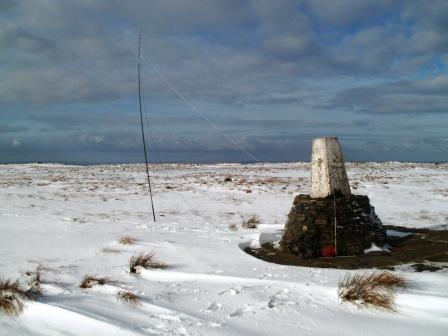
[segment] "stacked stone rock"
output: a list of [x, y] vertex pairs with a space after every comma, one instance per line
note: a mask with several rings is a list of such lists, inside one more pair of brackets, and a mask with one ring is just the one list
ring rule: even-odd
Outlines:
[[316, 230], [319, 232], [319, 244], [314, 247], [315, 251], [315, 256], [319, 256], [322, 248], [335, 245], [335, 230], [334, 201], [336, 201], [337, 245], [337, 255], [356, 255], [363, 254], [364, 250], [369, 248], [373, 242], [379, 246], [384, 245], [385, 231], [367, 196], [358, 195], [344, 196], [339, 195], [335, 197], [331, 196], [324, 198], [312, 198], [308, 195], [297, 195], [294, 201], [293, 206], [289, 214], [281, 244], [283, 248], [300, 255], [300, 244], [297, 244], [298, 237], [305, 231]]
[[335, 249], [338, 255], [360, 255], [374, 243], [381, 247], [385, 242], [386, 233], [367, 196], [355, 195], [351, 194], [341, 149], [337, 138], [331, 137], [329, 138], [321, 138], [313, 140], [311, 195], [298, 195], [295, 199], [286, 224], [283, 237], [280, 243], [283, 248], [304, 257], [320, 257], [322, 249]]

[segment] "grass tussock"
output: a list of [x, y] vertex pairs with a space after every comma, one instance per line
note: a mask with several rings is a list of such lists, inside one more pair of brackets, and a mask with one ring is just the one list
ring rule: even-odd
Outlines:
[[244, 228], [250, 229], [254, 229], [258, 227], [259, 224], [261, 224], [261, 220], [259, 216], [257, 215], [252, 215], [247, 218], [243, 219], [243, 221], [241, 225]]
[[123, 245], [134, 245], [137, 241], [137, 239], [133, 237], [129, 236], [124, 236], [119, 239], [119, 243]]
[[21, 285], [18, 280], [14, 281], [7, 279], [9, 280], [0, 280], [0, 309], [7, 314], [16, 316], [20, 314], [23, 310], [24, 305], [22, 299], [27, 296], [25, 295], [26, 291]]
[[85, 275], [80, 284], [79, 287], [84, 289], [91, 288], [96, 285], [104, 285], [105, 283], [109, 281], [109, 279], [105, 277], [100, 277], [89, 275]]
[[9, 315], [16, 316], [23, 312], [24, 306], [23, 301], [29, 299], [34, 300], [41, 296], [44, 292], [40, 284], [40, 272], [38, 275], [34, 275], [32, 279], [29, 283], [28, 287], [23, 286], [18, 280], [13, 281], [8, 279], [6, 280], [0, 280], [0, 310]]
[[35, 299], [34, 300], [38, 298], [44, 294], [44, 290], [41, 284], [42, 280], [42, 266], [40, 265], [39, 264], [34, 272], [26, 272], [26, 274], [29, 278], [28, 279], [28, 285], [29, 287], [26, 292], [26, 296], [31, 299]]
[[404, 276], [396, 275], [388, 271], [381, 271], [368, 274], [346, 274], [344, 278], [338, 283], [338, 295], [342, 301], [347, 301], [356, 305], [360, 308], [372, 307], [381, 310], [392, 312], [398, 312], [394, 302], [395, 296], [395, 292], [397, 288], [408, 288], [409, 284]]
[[155, 256], [151, 253], [148, 254], [140, 253], [138, 255], [131, 257], [129, 264], [129, 267], [130, 273], [138, 273], [138, 268], [140, 267], [145, 269], [154, 268], [162, 269], [166, 267], [166, 266], [167, 265], [162, 262], [156, 260]]
[[138, 304], [140, 299], [138, 295], [129, 290], [121, 290], [117, 292], [116, 297], [117, 301], [123, 301], [128, 303], [137, 304]]

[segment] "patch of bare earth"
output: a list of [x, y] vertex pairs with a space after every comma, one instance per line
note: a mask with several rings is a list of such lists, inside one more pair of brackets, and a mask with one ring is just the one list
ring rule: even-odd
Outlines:
[[410, 233], [410, 235], [405, 237], [388, 237], [386, 242], [391, 246], [390, 253], [377, 252], [354, 256], [332, 257], [327, 257], [304, 259], [299, 256], [288, 251], [276, 248], [273, 244], [267, 243], [256, 249], [246, 248], [247, 253], [265, 261], [279, 264], [312, 267], [348, 269], [374, 268], [394, 270], [397, 265], [409, 264], [417, 271], [437, 271], [448, 267], [448, 230], [414, 229], [396, 226], [385, 226], [385, 228], [405, 233]]

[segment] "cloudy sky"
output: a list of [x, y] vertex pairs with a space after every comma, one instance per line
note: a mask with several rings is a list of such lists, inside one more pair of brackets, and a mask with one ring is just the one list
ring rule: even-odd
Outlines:
[[[149, 0], [145, 1], [93, 0], [0, 0], [0, 162], [22, 162], [31, 161], [85, 163], [108, 162], [141, 162], [143, 158], [139, 127], [137, 77], [137, 44], [140, 26], [143, 34], [142, 69], [146, 124], [150, 126], [150, 154], [152, 159], [169, 162], [251, 161], [250, 157], [231, 142], [237, 143], [261, 161], [298, 161], [309, 160], [312, 137], [339, 136], [347, 160], [448, 161], [448, 1], [327, 0], [239, 0]], [[191, 104], [219, 128], [220, 133], [192, 109]], [[173, 88], [190, 103], [181, 100]]]

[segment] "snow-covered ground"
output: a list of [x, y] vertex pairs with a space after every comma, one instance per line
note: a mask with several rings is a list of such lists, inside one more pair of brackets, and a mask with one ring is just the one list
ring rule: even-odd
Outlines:
[[[15, 279], [42, 264], [45, 294], [39, 302], [28, 302], [23, 314], [15, 318], [0, 313], [0, 335], [317, 335], [448, 335], [448, 272], [416, 273], [405, 267], [400, 271], [411, 280], [412, 288], [397, 295], [398, 315], [374, 310], [360, 310], [348, 303], [340, 303], [336, 293], [338, 280], [347, 273], [343, 270], [307, 268], [270, 264], [245, 254], [241, 248], [280, 235], [295, 194], [309, 192], [309, 165], [304, 163], [252, 165], [227, 164], [217, 165], [160, 165], [151, 167], [157, 222], [153, 224], [143, 165], [71, 166], [52, 164], [0, 165], [0, 276]], [[443, 229], [448, 222], [448, 166], [427, 164], [371, 163], [367, 164], [347, 164], [353, 193], [367, 194], [384, 224]], [[128, 274], [129, 257], [139, 252], [152, 252], [169, 267], [163, 270], [144, 270], [138, 275]], [[229, 230], [229, 224], [240, 224], [243, 216], [258, 214], [264, 222], [257, 230]], [[87, 274], [109, 277], [109, 284], [88, 289], [79, 288], [80, 280]], [[115, 295], [119, 289], [130, 289], [141, 297], [141, 305], [116, 302]], [[118, 244], [119, 238], [126, 235], [136, 237], [138, 244], [127, 246]], [[232, 182], [223, 182], [226, 176], [232, 177]]]

